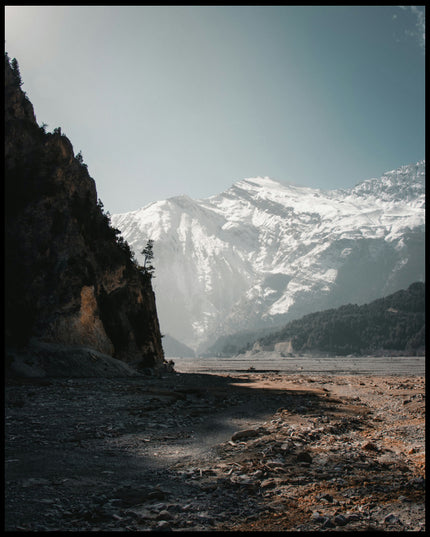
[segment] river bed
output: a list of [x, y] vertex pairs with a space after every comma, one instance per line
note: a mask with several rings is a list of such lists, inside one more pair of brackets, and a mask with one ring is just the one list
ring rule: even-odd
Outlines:
[[274, 353], [266, 353], [256, 356], [215, 357], [209, 358], [172, 358], [175, 364], [175, 371], [189, 373], [223, 373], [248, 371], [269, 372], [278, 372], [296, 374], [330, 374], [337, 375], [354, 374], [377, 375], [425, 375], [425, 356], [403, 357], [405, 356], [385, 357], [366, 356], [360, 357], [282, 357]]

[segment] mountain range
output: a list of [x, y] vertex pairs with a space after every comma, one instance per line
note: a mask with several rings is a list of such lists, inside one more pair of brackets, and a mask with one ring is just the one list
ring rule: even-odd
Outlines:
[[312, 188], [281, 183], [267, 177], [250, 178], [238, 181], [223, 193], [205, 199], [195, 200], [187, 196], [178, 196], [152, 203], [132, 212], [113, 215], [110, 220], [130, 245], [138, 261], [143, 260], [140, 253], [149, 239], [153, 240], [155, 275], [153, 282], [161, 331], [201, 353], [220, 337], [240, 331], [276, 327], [307, 314], [350, 303], [363, 304], [407, 287], [413, 282], [425, 280], [425, 160], [384, 173], [380, 178], [367, 179], [352, 188], [325, 191]]

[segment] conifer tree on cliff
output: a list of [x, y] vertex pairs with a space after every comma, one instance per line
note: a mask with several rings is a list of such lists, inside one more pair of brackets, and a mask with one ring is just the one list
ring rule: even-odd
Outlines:
[[11, 61], [11, 67], [14, 75], [20, 87], [21, 85], [22, 87], [22, 80], [21, 76], [18, 61], [14, 57]]
[[141, 253], [144, 257], [143, 271], [147, 274], [148, 274], [152, 277], [154, 270], [155, 270], [151, 263], [152, 260], [154, 256], [153, 251], [153, 240], [149, 239], [145, 247], [141, 252]]

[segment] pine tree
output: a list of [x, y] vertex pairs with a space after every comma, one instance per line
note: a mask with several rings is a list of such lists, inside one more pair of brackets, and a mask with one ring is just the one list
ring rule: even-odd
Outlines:
[[15, 59], [17, 58], [13, 58], [11, 62], [11, 65], [12, 71], [17, 82], [18, 82], [19, 86], [22, 86], [22, 81], [19, 66], [18, 61]]
[[152, 276], [155, 269], [152, 265], [151, 262], [154, 256], [153, 251], [153, 245], [154, 241], [150, 239], [149, 239], [145, 247], [141, 252], [141, 253], [144, 257], [144, 261], [143, 268], [144, 273], [148, 274]]

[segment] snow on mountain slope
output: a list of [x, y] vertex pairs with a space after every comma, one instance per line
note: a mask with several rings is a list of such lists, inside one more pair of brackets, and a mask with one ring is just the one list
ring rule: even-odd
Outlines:
[[135, 211], [112, 216], [112, 224], [120, 230], [140, 260], [140, 252], [149, 238], [154, 240], [155, 292], [162, 331], [195, 349], [213, 342], [218, 336], [242, 330], [280, 324], [311, 312], [351, 302], [361, 304], [391, 293], [418, 280], [424, 280], [424, 225], [425, 161], [383, 174], [382, 178], [366, 180], [350, 190], [323, 191], [310, 188], [281, 184], [266, 177], [240, 180], [225, 192], [200, 201], [181, 196], [154, 203]]

